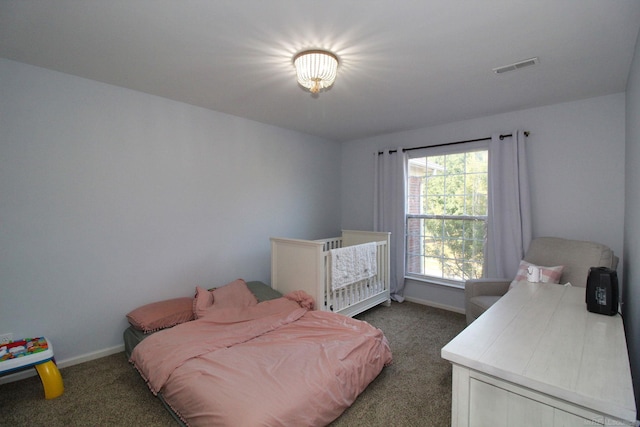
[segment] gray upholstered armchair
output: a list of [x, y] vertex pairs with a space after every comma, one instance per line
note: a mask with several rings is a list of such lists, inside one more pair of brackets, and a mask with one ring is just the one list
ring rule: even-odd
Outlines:
[[[597, 267], [601, 266], [616, 269], [618, 260], [609, 247], [595, 242], [579, 241], [553, 237], [541, 237], [532, 241], [526, 254], [524, 260], [530, 263], [541, 266], [564, 266], [560, 281], [561, 285], [570, 281], [573, 286], [585, 287], [590, 267]], [[508, 291], [512, 279], [478, 279], [465, 281], [465, 304], [467, 324], [471, 323]]]

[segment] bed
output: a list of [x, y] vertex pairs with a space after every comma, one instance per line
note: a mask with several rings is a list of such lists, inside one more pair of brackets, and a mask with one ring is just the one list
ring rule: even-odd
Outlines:
[[314, 299], [302, 290], [282, 295], [261, 282], [245, 282], [240, 279], [215, 290], [197, 289], [192, 305], [195, 318], [158, 331], [141, 331], [139, 323], [125, 330], [125, 347], [130, 361], [147, 383], [152, 393], [158, 396], [181, 424], [191, 426], [321, 426], [329, 424], [345, 410], [393, 358], [383, 332], [365, 322], [342, 315], [313, 309]]
[[[271, 284], [273, 288], [283, 293], [299, 290], [303, 290], [315, 298], [318, 310], [331, 311], [351, 317], [380, 304], [390, 305], [390, 270], [389, 266], [390, 254], [390, 233], [349, 230], [343, 230], [341, 236], [315, 240], [306, 240], [271, 237]], [[334, 256], [341, 251], [354, 250], [368, 246], [373, 246], [374, 267], [370, 275], [359, 280], [358, 271], [352, 272], [354, 276], [353, 280], [346, 280], [337, 287], [336, 284]]]

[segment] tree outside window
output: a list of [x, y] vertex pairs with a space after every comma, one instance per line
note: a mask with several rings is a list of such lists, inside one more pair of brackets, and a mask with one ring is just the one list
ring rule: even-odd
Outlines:
[[488, 150], [480, 150], [414, 158], [409, 160], [407, 189], [406, 238], [407, 245], [406, 268], [407, 273], [454, 281], [461, 281], [481, 277], [484, 263], [484, 246], [486, 239], [488, 204]]

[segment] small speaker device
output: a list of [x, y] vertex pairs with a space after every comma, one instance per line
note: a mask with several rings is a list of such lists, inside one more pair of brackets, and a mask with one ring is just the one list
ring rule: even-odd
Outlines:
[[616, 271], [605, 267], [590, 267], [586, 288], [586, 300], [587, 310], [591, 312], [608, 315], [615, 315], [618, 311], [618, 301], [619, 295], [618, 280]]

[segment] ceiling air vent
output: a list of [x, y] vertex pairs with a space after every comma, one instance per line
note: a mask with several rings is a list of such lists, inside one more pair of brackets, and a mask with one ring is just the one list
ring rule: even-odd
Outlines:
[[513, 71], [539, 63], [538, 57], [531, 58], [511, 64], [495, 68], [494, 67], [492, 71], [497, 74], [501, 74], [509, 71]]

